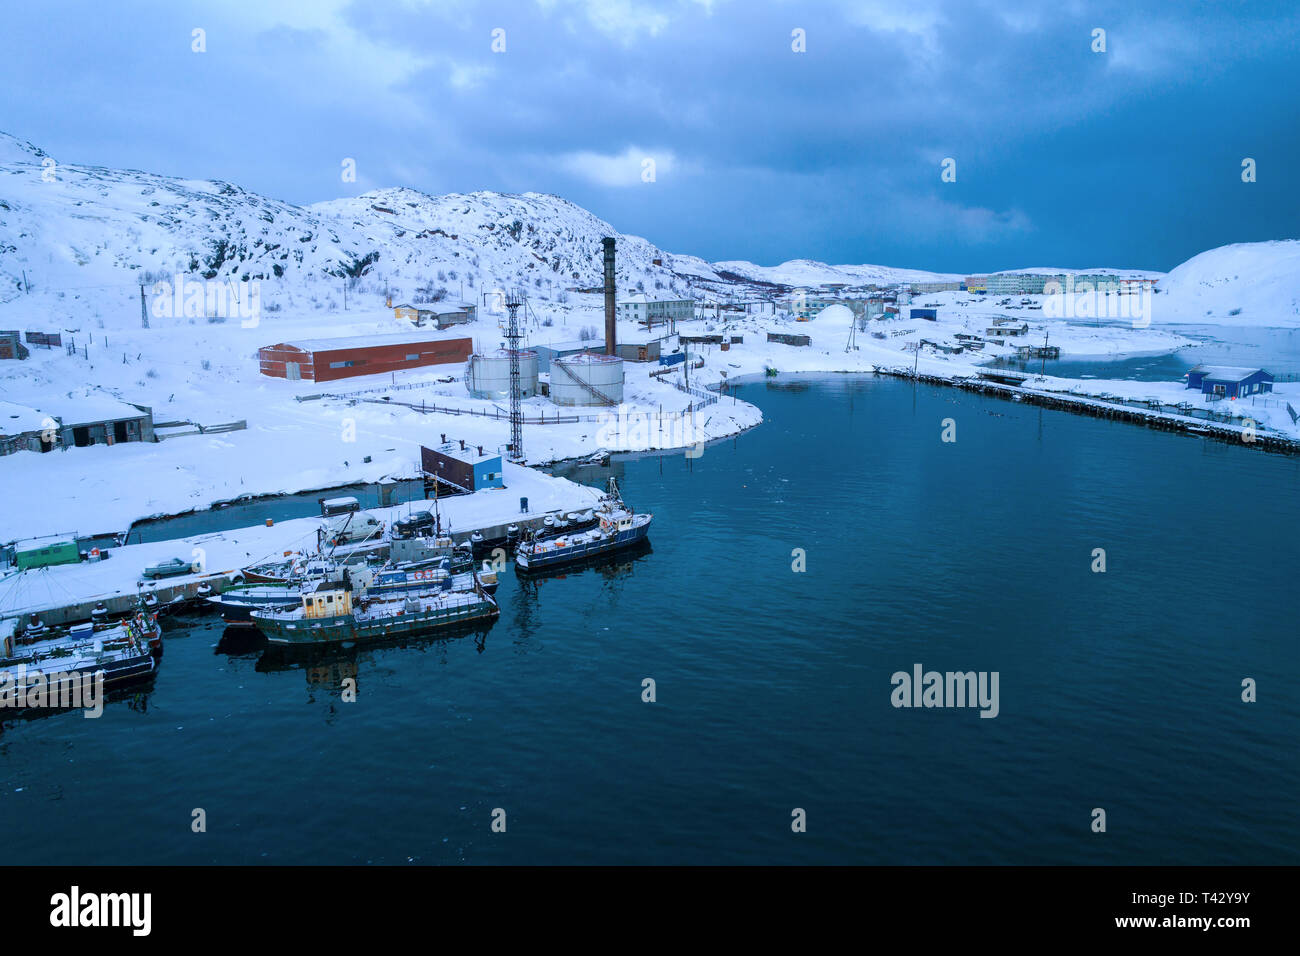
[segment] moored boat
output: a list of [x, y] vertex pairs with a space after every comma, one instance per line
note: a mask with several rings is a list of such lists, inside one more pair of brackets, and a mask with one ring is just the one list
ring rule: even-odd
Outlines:
[[442, 585], [413, 590], [382, 597], [362, 596], [336, 583], [320, 583], [315, 590], [304, 593], [300, 606], [289, 609], [259, 609], [252, 612], [252, 621], [273, 645], [315, 646], [345, 642], [383, 641], [465, 624], [488, 624], [500, 614], [494, 599], [480, 588], [469, 591], [450, 590], [448, 578]]
[[558, 567], [586, 560], [636, 545], [646, 540], [653, 515], [646, 513], [635, 513], [622, 501], [615, 480], [611, 477], [606, 495], [593, 511], [556, 520], [528, 537], [519, 544], [515, 556], [517, 571], [525, 573]]
[[276, 583], [247, 584], [233, 587], [219, 594], [208, 597], [207, 602], [218, 608], [225, 623], [232, 626], [252, 626], [250, 614], [254, 608], [269, 606], [295, 606], [300, 600], [301, 584], [285, 581]]
[[0, 718], [13, 713], [89, 706], [80, 687], [87, 681], [102, 681], [102, 688], [116, 687], [147, 678], [156, 672], [162, 648], [161, 630], [155, 616], [141, 610], [108, 629], [97, 629], [92, 623], [80, 623], [56, 634], [47, 632], [28, 642], [17, 641], [12, 634], [6, 637], [0, 659]]

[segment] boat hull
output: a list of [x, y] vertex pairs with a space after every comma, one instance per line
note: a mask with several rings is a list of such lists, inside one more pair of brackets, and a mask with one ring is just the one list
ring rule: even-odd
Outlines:
[[444, 607], [367, 620], [351, 615], [320, 619], [282, 618], [256, 612], [252, 616], [253, 622], [266, 637], [269, 644], [284, 646], [317, 646], [353, 642], [359, 643], [391, 640], [469, 624], [483, 624], [495, 620], [500, 611], [493, 601], [483, 600], [474, 603]]
[[523, 547], [516, 553], [516, 568], [518, 572], [531, 573], [567, 566], [638, 545], [648, 538], [649, 522], [641, 525], [592, 542], [578, 542], [564, 548], [532, 553]]

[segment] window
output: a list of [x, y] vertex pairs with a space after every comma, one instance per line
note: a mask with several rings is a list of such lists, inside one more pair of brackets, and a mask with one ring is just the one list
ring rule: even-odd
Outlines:
[[420, 357], [420, 353], [416, 353], [412, 354], [406, 354], [406, 361], [418, 361]]
[[350, 361], [331, 362], [329, 366], [332, 369], [353, 367], [355, 362], [348, 360]]

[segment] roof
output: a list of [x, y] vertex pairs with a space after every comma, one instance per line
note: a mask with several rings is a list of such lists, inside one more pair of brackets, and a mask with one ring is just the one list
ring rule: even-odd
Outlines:
[[588, 349], [604, 349], [604, 341], [589, 340], [591, 341], [577, 341], [546, 344], [534, 344], [527, 347], [535, 351], [544, 349], [550, 352], [581, 351]]
[[466, 448], [462, 450], [457, 442], [449, 442], [445, 444], [436, 446], [432, 449], [446, 456], [468, 464], [477, 464], [503, 457], [500, 453], [489, 450], [485, 450], [484, 454], [480, 455], [477, 446], [467, 443]]
[[671, 302], [677, 303], [684, 302], [693, 302], [694, 300], [684, 297], [670, 297], [650, 296], [643, 293], [637, 293], [625, 297], [618, 300], [620, 304], [642, 304], [656, 302], [666, 303]]
[[273, 349], [288, 347], [307, 352], [329, 351], [403, 344], [427, 344], [435, 342], [443, 342], [458, 341], [435, 334], [412, 332], [403, 333], [383, 333], [332, 338], [305, 339], [283, 342], [264, 347]]
[[144, 417], [150, 414], [132, 404], [104, 395], [91, 395], [58, 400], [60, 409], [58, 416], [63, 426], [68, 427]]
[[1200, 373], [1204, 378], [1212, 381], [1239, 382], [1257, 373], [1270, 374], [1260, 368], [1198, 365], [1189, 370], [1187, 374]]
[[76, 544], [75, 539], [62, 537], [32, 540], [15, 545], [15, 553], [26, 553], [52, 547], [61, 547]]
[[36, 409], [5, 401], [0, 401], [0, 434], [7, 435], [15, 435], [24, 433], [41, 431], [45, 429], [45, 420], [51, 416]]
[[609, 355], [602, 352], [585, 352], [559, 358], [557, 362], [567, 365], [574, 364], [622, 363], [623, 359], [615, 355]]

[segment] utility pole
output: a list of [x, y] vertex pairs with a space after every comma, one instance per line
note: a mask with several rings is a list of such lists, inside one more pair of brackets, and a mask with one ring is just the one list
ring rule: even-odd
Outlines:
[[25, 294], [30, 294], [30, 289], [28, 281], [24, 270], [22, 271], [24, 290]]
[[140, 288], [141, 316], [142, 328], [149, 329], [149, 325], [147, 311], [145, 295], [145, 286], [141, 283]]
[[1045, 335], [1043, 351], [1041, 354], [1040, 377], [1045, 377], [1045, 360], [1047, 352], [1047, 345], [1050, 333], [1049, 330], [1045, 330]]
[[348, 280], [345, 276], [343, 279], [343, 306], [345, 311], [347, 311], [347, 284]]

